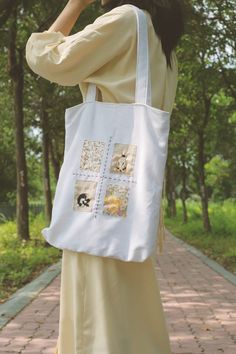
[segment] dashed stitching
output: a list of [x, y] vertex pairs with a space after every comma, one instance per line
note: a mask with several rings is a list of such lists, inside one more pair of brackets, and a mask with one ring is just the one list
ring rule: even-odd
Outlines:
[[106, 155], [103, 167], [102, 175], [100, 177], [100, 184], [98, 188], [98, 195], [97, 202], [95, 202], [94, 211], [94, 216], [96, 219], [98, 212], [98, 208], [100, 204], [101, 198], [101, 193], [103, 188], [103, 184], [105, 176], [106, 170], [110, 149], [112, 138], [111, 136], [110, 136], [106, 152]]

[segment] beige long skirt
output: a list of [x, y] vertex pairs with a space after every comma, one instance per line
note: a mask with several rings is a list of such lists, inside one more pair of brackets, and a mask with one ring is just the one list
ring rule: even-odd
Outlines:
[[154, 264], [151, 257], [144, 262], [125, 262], [109, 258], [95, 256], [64, 250], [62, 257], [60, 312], [58, 346], [55, 353], [62, 354], [171, 354], [169, 339]]

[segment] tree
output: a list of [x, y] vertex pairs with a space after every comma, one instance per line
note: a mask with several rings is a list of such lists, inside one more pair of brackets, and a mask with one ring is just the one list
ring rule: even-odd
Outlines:
[[24, 141], [24, 122], [23, 99], [24, 80], [23, 59], [23, 48], [17, 46], [17, 28], [18, 6], [15, 4], [9, 22], [9, 45], [8, 50], [9, 60], [9, 64], [8, 68], [12, 86], [12, 90], [14, 101], [15, 144], [16, 152], [16, 162], [17, 184], [17, 231], [20, 238], [27, 240], [29, 239], [29, 229], [28, 212], [29, 208], [28, 203], [28, 183]]

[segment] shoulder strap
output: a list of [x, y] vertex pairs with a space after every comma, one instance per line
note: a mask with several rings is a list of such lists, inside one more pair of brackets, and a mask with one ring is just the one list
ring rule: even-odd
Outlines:
[[136, 77], [136, 82], [135, 103], [141, 103], [151, 105], [151, 83], [149, 59], [148, 31], [147, 21], [146, 14], [140, 9], [136, 6], [132, 5], [135, 10], [137, 18], [137, 54]]
[[[136, 77], [135, 99], [135, 103], [141, 103], [145, 104], [152, 105], [151, 98], [151, 81], [150, 72], [149, 57], [148, 34], [148, 30], [146, 14], [140, 9], [134, 5], [129, 4], [134, 10], [136, 14], [137, 24], [137, 54]], [[96, 101], [96, 85], [92, 83], [89, 83], [85, 101]]]

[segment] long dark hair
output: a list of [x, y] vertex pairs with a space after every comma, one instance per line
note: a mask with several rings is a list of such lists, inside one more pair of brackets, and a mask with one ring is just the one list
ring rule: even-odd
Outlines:
[[118, 6], [126, 4], [132, 4], [142, 9], [146, 10], [150, 13], [155, 31], [158, 37], [161, 39], [162, 49], [166, 57], [168, 67], [172, 68], [171, 61], [171, 55], [172, 51], [177, 45], [181, 37], [184, 32], [184, 20], [183, 9], [180, 0], [111, 0], [105, 4], [101, 6], [104, 11], [107, 12]]

